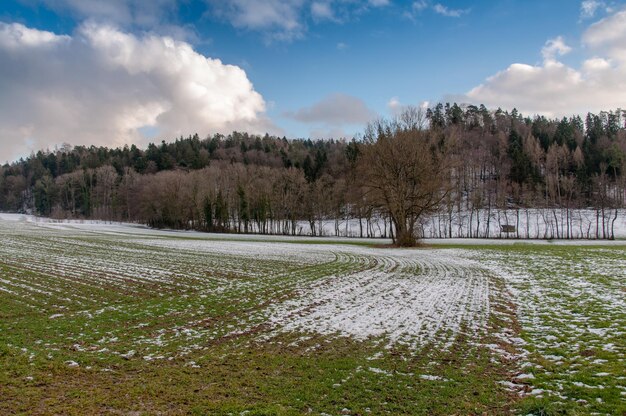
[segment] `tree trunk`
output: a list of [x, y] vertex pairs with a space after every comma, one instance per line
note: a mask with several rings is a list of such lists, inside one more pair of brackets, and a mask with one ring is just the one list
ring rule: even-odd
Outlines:
[[418, 245], [412, 230], [407, 226], [406, 221], [394, 221], [396, 230], [394, 243], [398, 246], [403, 247], [414, 247]]

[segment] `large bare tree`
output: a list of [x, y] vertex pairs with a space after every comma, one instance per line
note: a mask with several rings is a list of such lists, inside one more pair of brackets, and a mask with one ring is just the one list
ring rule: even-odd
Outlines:
[[436, 131], [422, 129], [421, 123], [414, 122], [420, 111], [411, 107], [394, 120], [379, 120], [372, 123], [367, 127], [358, 163], [359, 177], [367, 192], [381, 213], [389, 215], [395, 228], [394, 243], [400, 246], [413, 246], [417, 244], [418, 233], [417, 224], [421, 217], [436, 211], [440, 203], [450, 191], [453, 160], [448, 140]]

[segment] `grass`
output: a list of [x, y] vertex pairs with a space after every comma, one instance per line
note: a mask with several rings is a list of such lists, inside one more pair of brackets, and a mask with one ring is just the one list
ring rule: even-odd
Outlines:
[[479, 250], [511, 276], [507, 281], [516, 290], [523, 329], [519, 335], [526, 341], [528, 370], [534, 375], [533, 388], [544, 390], [545, 394], [525, 398], [518, 406], [523, 414], [550, 415], [573, 414], [626, 414], [626, 360], [626, 310], [624, 303], [626, 288], [624, 261], [626, 257], [626, 246], [586, 246], [582, 247], [557, 245], [544, 246], [528, 245], [515, 245], [500, 247], [484, 247]]
[[[110, 410], [210, 414], [239, 413], [246, 410], [263, 414], [339, 413], [348, 408], [352, 414], [374, 413], [413, 414], [420, 411], [435, 414], [448, 414], [452, 410], [467, 414], [503, 409], [507, 399], [502, 393], [494, 395], [493, 388], [484, 382], [485, 371], [493, 375], [494, 370], [486, 355], [476, 357], [460, 374], [457, 366], [465, 361], [455, 356], [459, 351], [433, 356], [404, 356], [395, 350], [376, 360], [368, 360], [376, 351], [376, 346], [357, 344], [345, 339], [335, 340], [312, 353], [303, 353], [302, 347], [283, 347], [291, 341], [287, 338], [282, 343], [242, 345], [244, 339], [211, 346], [211, 350], [151, 366], [140, 359], [107, 363], [113, 371], [103, 372], [83, 367], [71, 368], [64, 365], [53, 365], [46, 369], [49, 373], [40, 380], [25, 384], [21, 382], [9, 387], [4, 397], [14, 398], [9, 409], [31, 413], [35, 403], [45, 407], [45, 412], [80, 414]], [[426, 360], [439, 360], [435, 371], [449, 381], [443, 382], [424, 380], [414, 375], [414, 371], [421, 371], [427, 364]], [[198, 367], [185, 366], [192, 358]], [[391, 374], [374, 372], [372, 368], [380, 369]], [[15, 393], [14, 389], [19, 389], [19, 399]]]
[[[477, 337], [461, 334], [448, 349], [433, 340], [416, 350], [400, 345], [389, 345], [383, 337], [356, 340], [349, 337], [277, 331], [266, 321], [271, 306], [296, 297], [301, 285], [376, 267], [377, 257], [339, 252], [334, 242], [323, 256], [307, 259], [307, 253], [315, 247], [306, 239], [301, 258], [271, 252], [285, 242], [262, 242], [270, 247], [266, 254], [251, 258], [237, 252], [202, 250], [186, 245], [187, 236], [157, 237], [169, 245], [157, 246], [143, 240], [152, 238], [144, 234], [113, 235], [0, 223], [0, 289], [0, 315], [0, 414], [200, 414], [233, 415], [365, 414], [494, 415], [516, 412], [536, 414], [619, 414], [624, 412], [623, 380], [617, 378], [624, 373], [624, 343], [618, 329], [626, 326], [623, 307], [609, 307], [601, 301], [624, 293], [624, 280], [618, 266], [625, 257], [624, 247], [516, 246], [464, 248], [467, 256], [488, 259], [512, 275], [523, 274], [525, 278], [502, 278], [492, 272], [491, 308], [487, 331]], [[553, 391], [568, 398], [558, 399], [547, 393], [521, 399], [516, 392], [507, 390], [499, 381], [509, 381], [522, 371], [519, 362], [493, 353], [490, 344], [516, 355], [523, 349], [535, 379], [518, 383], [533, 388]], [[588, 291], [560, 290], [570, 275], [577, 282], [588, 282], [599, 295]], [[527, 342], [523, 347], [514, 346], [497, 336], [507, 331]], [[518, 309], [520, 321], [512, 301], [522, 299], [536, 309]], [[580, 330], [608, 328], [610, 336]], [[564, 356], [562, 365], [545, 356]], [[612, 342], [611, 352], [602, 348]], [[583, 387], [603, 385], [604, 389]]]

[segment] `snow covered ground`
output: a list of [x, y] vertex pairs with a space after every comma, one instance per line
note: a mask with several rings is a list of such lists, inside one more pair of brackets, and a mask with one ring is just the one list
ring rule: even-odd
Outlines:
[[[345, 244], [338, 238], [297, 239], [280, 236], [217, 235], [192, 232], [161, 231], [131, 224], [88, 222], [54, 222], [16, 214], [0, 214], [0, 299], [18, 310], [36, 311], [51, 320], [92, 318], [114, 311], [140, 321], [132, 332], [123, 326], [95, 335], [85, 332], [70, 337], [80, 348], [98, 354], [114, 354], [127, 359], [141, 349], [145, 361], [187, 354], [214, 341], [239, 334], [256, 334], [259, 341], [270, 342], [281, 334], [298, 334], [303, 341], [312, 336], [347, 337], [388, 348], [401, 345], [417, 352], [426, 348], [447, 350], [461, 337], [477, 341], [489, 334], [489, 322], [498, 304], [511, 303], [522, 327], [520, 335], [512, 326], [496, 336], [518, 349], [519, 368], [516, 380], [499, 380], [506, 386], [517, 388], [531, 384], [530, 393], [536, 396], [549, 395], [560, 400], [607, 399], [594, 393], [625, 395], [626, 306], [624, 298], [626, 275], [623, 241], [601, 242], [605, 247], [592, 247], [599, 241], [537, 241], [517, 247], [521, 240], [428, 240], [428, 244], [467, 244], [467, 248], [394, 249]], [[234, 318], [215, 323], [206, 318], [214, 299], [231, 299], [234, 312], [224, 313]], [[155, 296], [174, 299], [166, 309], [152, 310], [132, 301]], [[500, 346], [492, 347], [494, 355], [507, 354]], [[117, 341], [124, 337], [127, 341], [122, 349]], [[472, 244], [488, 248], [471, 248]]]
[[[602, 239], [610, 238], [612, 228], [615, 238], [626, 239], [626, 210], [618, 210], [616, 217], [614, 210], [605, 210], [603, 223], [602, 213], [591, 209], [564, 210], [540, 209], [528, 209], [488, 210], [484, 209], [471, 212], [455, 211], [450, 215], [443, 213], [422, 218], [419, 225], [423, 237], [427, 239], [438, 238], [476, 238], [515, 239]], [[323, 236], [340, 236], [355, 237], [364, 236], [379, 237], [383, 235], [389, 236], [389, 223], [375, 218], [368, 222], [364, 220], [352, 219], [338, 221], [332, 220], [324, 220], [316, 223], [316, 233], [321, 232]], [[310, 224], [302, 220], [297, 227], [302, 235], [310, 234]], [[514, 226], [515, 232], [502, 233], [502, 225]], [[569, 235], [567, 225], [569, 222]]]
[[[324, 243], [331, 242], [343, 243], [350, 242], [378, 244], [391, 244], [391, 238], [382, 238], [377, 231], [372, 238], [357, 238], [358, 233], [342, 233], [338, 236], [334, 236], [334, 221], [323, 221], [324, 236], [311, 237], [305, 233], [299, 236], [256, 234], [228, 234], [178, 230], [158, 230], [140, 224], [94, 220], [55, 220], [48, 218], [24, 214], [0, 213], [0, 221], [13, 222], [38, 226], [48, 229], [95, 233], [113, 235], [146, 236], [154, 238], [189, 237], [196, 239], [217, 240], [235, 240], [261, 242], [259, 241], [278, 242], [302, 242], [305, 236], [307, 241]], [[423, 241], [428, 245], [502, 245], [515, 244], [598, 245], [626, 245], [626, 214], [619, 216], [615, 226], [616, 240], [600, 240], [581, 238], [564, 239], [518, 238], [502, 236], [494, 230], [491, 238], [476, 238], [458, 237], [448, 238], [426, 237]], [[358, 229], [358, 220], [349, 220], [350, 229]]]
[[523, 373], [517, 380], [529, 379], [535, 387], [530, 394], [550, 397], [554, 400], [582, 400], [583, 404], [592, 400], [606, 400], [606, 396], [621, 397], [621, 401], [626, 401], [626, 254], [623, 249], [587, 248], [581, 247], [574, 251], [558, 247], [554, 250], [492, 251], [488, 257], [482, 253], [467, 251], [468, 256], [481, 262], [481, 266], [503, 278], [516, 304], [517, 314], [524, 332], [524, 341], [520, 357], [520, 369]]
[[363, 270], [344, 275], [333, 275], [297, 287], [299, 296], [273, 307], [270, 321], [280, 326], [285, 331], [316, 332], [325, 335], [337, 334], [361, 339], [383, 337], [386, 342], [407, 344], [416, 350], [432, 342], [445, 348], [451, 345], [460, 332], [474, 337], [477, 332], [485, 331], [489, 310], [490, 286], [488, 276], [481, 272], [474, 261], [461, 259], [453, 250], [391, 250], [352, 247], [341, 248], [343, 257], [360, 260], [364, 265]]
[[[93, 287], [112, 285], [121, 290], [136, 291], [135, 283], [154, 283], [162, 285], [163, 290], [173, 288], [188, 290], [197, 285], [213, 292], [238, 285], [240, 294], [261, 289], [269, 278], [279, 279], [284, 270], [258, 270], [258, 260], [283, 262], [285, 271], [294, 268], [293, 279], [284, 286], [298, 295], [268, 308], [267, 319], [275, 327], [285, 331], [315, 332], [325, 335], [336, 334], [358, 338], [383, 337], [391, 343], [399, 342], [417, 347], [436, 341], [449, 346], [461, 330], [469, 334], [484, 330], [489, 312], [490, 286], [488, 276], [482, 272], [475, 261], [460, 258], [453, 250], [395, 250], [336, 244], [295, 244], [277, 241], [279, 237], [263, 237], [268, 243], [248, 241], [241, 235], [231, 240], [213, 239], [208, 234], [161, 231], [124, 224], [46, 222], [5, 214], [0, 217], [0, 225], [4, 232], [2, 252], [10, 264], [37, 273], [55, 272], [58, 279], [76, 279]], [[19, 276], [5, 276], [0, 281], [0, 291], [24, 294], [26, 299], [36, 293], [50, 297], [59, 296], [57, 303], [75, 302], [86, 307], [90, 300], [77, 288], [76, 292], [59, 289], [34, 282], [27, 283]], [[202, 268], [212, 268], [212, 275], [233, 275], [250, 277], [252, 282], [212, 279], [210, 285], [202, 280]], [[316, 264], [323, 268], [318, 276], [298, 275], [297, 270]], [[58, 255], [52, 258], [44, 245], [58, 243]], [[197, 259], [205, 256], [205, 265], [188, 264], [187, 253]], [[103, 245], [111, 247], [110, 255], [98, 257], [92, 252], [101, 252]], [[167, 258], [167, 265], [155, 259], [156, 252]], [[82, 240], [96, 235], [96, 239]], [[40, 237], [26, 239], [21, 236]]]

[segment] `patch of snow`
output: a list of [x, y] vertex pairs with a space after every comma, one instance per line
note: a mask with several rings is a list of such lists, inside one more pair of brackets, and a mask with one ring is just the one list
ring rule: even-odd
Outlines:
[[273, 307], [269, 320], [282, 331], [312, 332], [327, 335], [350, 336], [360, 340], [383, 337], [391, 343], [402, 343], [417, 349], [434, 340], [443, 347], [450, 345], [461, 331], [471, 334], [484, 331], [489, 313], [490, 280], [473, 261], [460, 259], [455, 250], [385, 250], [354, 247], [341, 247], [345, 253], [335, 253], [354, 261], [371, 264], [366, 270], [346, 275], [333, 276], [300, 286], [298, 290], [298, 296]]
[[371, 372], [379, 374], [383, 374], [388, 376], [392, 376], [393, 374], [389, 372], [388, 371], [373, 367], [369, 367], [368, 370]]
[[422, 374], [418, 376], [421, 379], [431, 381], [449, 381], [449, 380], [437, 375]]
[[124, 354], [120, 354], [121, 357], [127, 359], [129, 359], [135, 356], [136, 352], [135, 350], [131, 350]]

